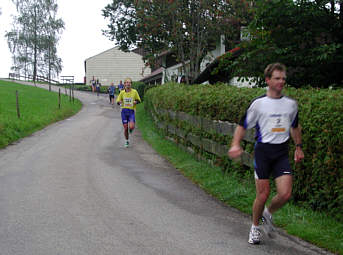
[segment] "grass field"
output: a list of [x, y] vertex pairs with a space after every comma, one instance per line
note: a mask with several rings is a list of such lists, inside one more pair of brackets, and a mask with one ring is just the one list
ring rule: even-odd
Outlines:
[[[172, 142], [166, 139], [158, 132], [151, 119], [145, 112], [144, 103], [137, 106], [137, 127], [141, 132], [143, 137], [158, 153], [170, 161], [179, 171], [214, 197], [228, 205], [234, 207], [247, 214], [251, 215], [252, 205], [255, 198], [255, 186], [254, 182], [253, 171], [243, 178], [240, 178], [233, 173], [225, 173], [219, 168], [202, 161], [197, 161], [194, 156], [182, 150]], [[274, 223], [288, 233], [337, 254], [343, 254], [343, 223], [329, 217], [323, 212], [317, 212], [294, 205], [290, 202], [285, 205], [282, 209], [275, 213], [274, 218]], [[247, 228], [247, 239], [249, 230]]]
[[[38, 130], [39, 130], [50, 124], [68, 117], [75, 114], [83, 107], [79, 100], [74, 100], [74, 103], [69, 100], [68, 96], [61, 94], [61, 110], [59, 107], [58, 93], [35, 87], [17, 84], [12, 82], [0, 81], [0, 149], [10, 144], [19, 139], [27, 136]], [[16, 100], [16, 91], [18, 91], [18, 97], [20, 117], [18, 119]]]

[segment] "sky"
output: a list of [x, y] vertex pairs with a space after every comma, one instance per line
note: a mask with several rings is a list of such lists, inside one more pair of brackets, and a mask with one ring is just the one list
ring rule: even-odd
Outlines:
[[[105, 20], [101, 11], [112, 0], [96, 0], [92, 1], [76, 0], [57, 0], [58, 8], [57, 17], [62, 19], [66, 25], [59, 42], [57, 55], [62, 59], [63, 68], [60, 76], [75, 76], [75, 82], [83, 82], [83, 78], [85, 74], [84, 65], [84, 60], [116, 46], [114, 42], [110, 40], [102, 34], [102, 29], [107, 29], [108, 20]], [[16, 15], [16, 11], [15, 6], [11, 0], [0, 0], [0, 78], [7, 78], [12, 64], [12, 56], [9, 50], [5, 33], [11, 30], [13, 21], [12, 15]]]

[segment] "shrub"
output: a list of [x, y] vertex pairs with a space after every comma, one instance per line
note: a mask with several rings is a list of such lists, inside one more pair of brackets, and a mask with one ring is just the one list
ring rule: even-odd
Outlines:
[[157, 86], [157, 85], [146, 84], [143, 82], [133, 82], [132, 87], [137, 90], [138, 94], [139, 94], [142, 101], [144, 100], [144, 96], [147, 89], [148, 90], [150, 88]]

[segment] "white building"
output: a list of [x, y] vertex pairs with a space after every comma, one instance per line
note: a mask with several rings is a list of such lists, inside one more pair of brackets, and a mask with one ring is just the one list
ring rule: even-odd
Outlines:
[[[185, 78], [185, 71], [182, 63], [176, 62], [176, 57], [174, 53], [170, 51], [165, 51], [160, 54], [158, 60], [160, 64], [151, 74], [151, 75], [143, 78], [142, 81], [148, 83], [163, 84], [170, 81], [180, 82], [183, 76]], [[223, 35], [221, 35], [218, 40], [214, 49], [206, 54], [200, 65], [200, 72], [204, 71], [207, 67], [209, 65], [219, 57], [225, 53], [225, 46], [224, 41], [225, 39]], [[186, 68], [189, 68], [188, 65], [189, 60], [186, 63]]]
[[120, 47], [115, 47], [110, 49], [91, 57], [87, 58], [84, 63], [85, 65], [85, 75], [86, 83], [88, 86], [93, 77], [98, 80], [103, 85], [110, 85], [112, 81], [116, 86], [120, 80], [124, 81], [126, 78], [130, 78], [134, 81], [139, 81], [146, 76], [150, 75], [151, 71], [149, 67], [146, 67], [141, 55], [134, 52], [124, 52], [118, 49]]
[[[171, 80], [180, 82], [181, 77], [185, 75], [185, 71], [184, 73], [182, 62], [172, 66], [170, 66], [165, 62], [167, 62], [166, 58], [162, 58], [162, 65], [168, 67], [164, 69], [163, 75], [162, 82], [163, 83]], [[225, 47], [224, 43], [225, 37], [221, 35], [219, 40], [217, 41], [215, 49], [207, 53], [207, 54], [202, 61], [200, 65], [200, 72], [201, 72], [212, 62], [219, 56], [223, 55], [225, 52]]]

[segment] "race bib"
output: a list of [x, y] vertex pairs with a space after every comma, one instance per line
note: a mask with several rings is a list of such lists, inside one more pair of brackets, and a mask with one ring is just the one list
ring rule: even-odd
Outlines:
[[132, 109], [133, 105], [133, 98], [125, 98], [123, 99], [124, 103], [124, 107], [131, 107]]
[[277, 114], [275, 115], [273, 115], [269, 116], [268, 125], [268, 131], [275, 134], [278, 133], [283, 133], [288, 132], [289, 126], [289, 121], [287, 117]]

